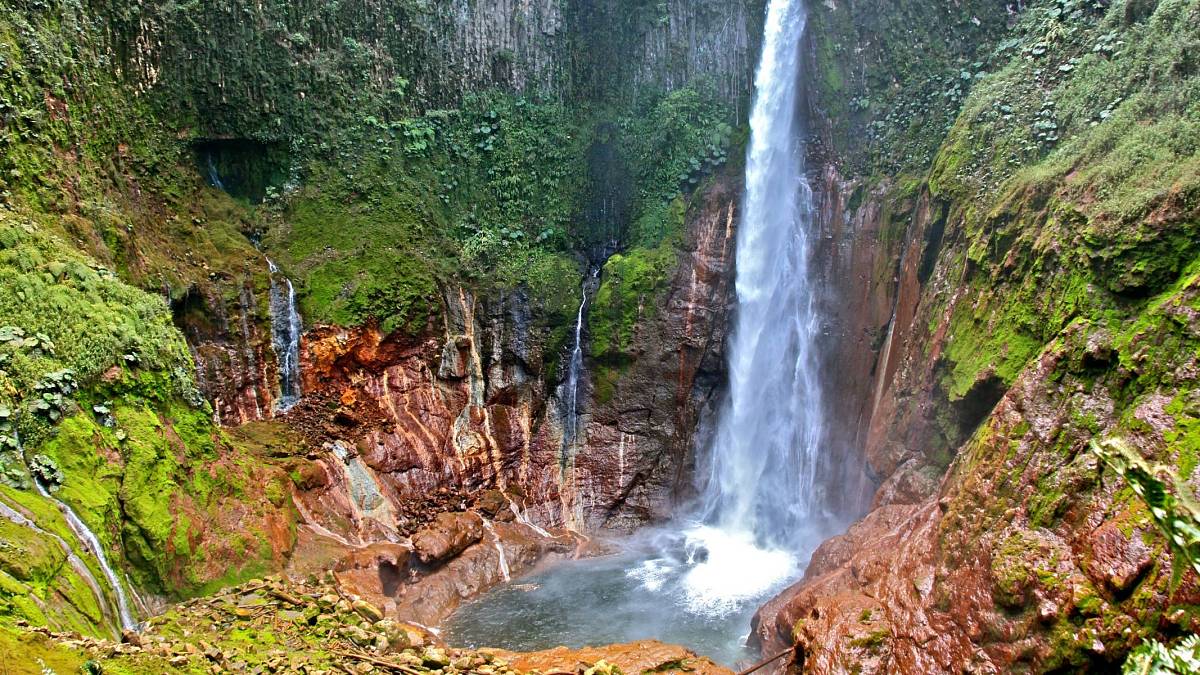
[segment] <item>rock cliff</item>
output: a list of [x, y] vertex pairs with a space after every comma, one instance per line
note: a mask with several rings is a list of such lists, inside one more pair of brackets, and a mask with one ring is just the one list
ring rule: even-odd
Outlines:
[[[1193, 137], [1173, 125], [1195, 105], [1148, 84], [1147, 71], [1185, 92], [1197, 86], [1183, 53], [1197, 10], [1192, 3], [1033, 4], [998, 22], [988, 4], [947, 10], [977, 27], [978, 43], [917, 33], [916, 42], [963, 50], [959, 81], [867, 63], [861, 79], [841, 80], [841, 69], [826, 70], [823, 40], [845, 55], [880, 39], [861, 2], [816, 8], [814, 22], [831, 33], [813, 33], [815, 152], [824, 158], [822, 222], [838, 253], [832, 264], [835, 293], [858, 299], [853, 313], [837, 314], [833, 360], [861, 374], [839, 403], [870, 473], [878, 483], [873, 510], [845, 534], [821, 545], [801, 582], [765, 606], [756, 618], [755, 641], [771, 649], [798, 641], [801, 653], [789, 667], [807, 672], [1009, 672], [1114, 667], [1143, 638], [1195, 631], [1196, 580], [1118, 468], [1094, 445], [1116, 437], [1184, 484], [1195, 479], [1189, 437], [1195, 376], [1195, 184], [1191, 151], [1140, 152], [1159, 132]], [[952, 124], [932, 128], [929, 116], [874, 105], [881, 93], [872, 78], [890, 71], [894, 92], [939, 87]], [[869, 102], [853, 116], [819, 121], [846, 91]], [[896, 157], [894, 139], [916, 134], [933, 152], [927, 156]], [[860, 123], [869, 131], [870, 146], [845, 145], [838, 135]], [[882, 58], [904, 54], [882, 39]]]

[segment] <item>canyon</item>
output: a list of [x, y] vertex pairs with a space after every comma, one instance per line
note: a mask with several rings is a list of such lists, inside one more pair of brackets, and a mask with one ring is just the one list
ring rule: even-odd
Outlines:
[[[672, 526], [717, 501], [703, 478], [720, 440], [741, 319], [738, 243], [749, 202], [746, 151], [768, 3], [754, 0], [397, 2], [117, 3], [104, 0], [19, 0], [0, 11], [0, 279], [0, 646], [73, 662], [62, 646], [111, 657], [104, 672], [157, 672], [165, 666], [119, 650], [127, 612], [151, 623], [164, 658], [259, 665], [227, 632], [252, 619], [259, 639], [302, 615], [341, 636], [315, 652], [376, 649], [352, 630], [360, 620], [392, 642], [371, 653], [423, 671], [504, 661], [517, 670], [718, 670], [683, 648], [649, 645], [483, 657], [470, 650], [442, 659], [433, 628], [489, 590], [578, 559], [611, 555], [629, 535]], [[1171, 646], [1200, 629], [1197, 539], [1185, 526], [1197, 481], [1200, 210], [1197, 53], [1200, 4], [1192, 0], [1040, 0], [1028, 3], [832, 0], [808, 5], [794, 74], [797, 144], [811, 201], [804, 286], [785, 317], [811, 316], [811, 374], [823, 384], [806, 415], [823, 420], [815, 469], [740, 484], [768, 496], [749, 506], [784, 541], [824, 516], [788, 586], [756, 609], [748, 640], [772, 670], [809, 673], [1060, 672], [1118, 669], [1158, 641]], [[172, 633], [191, 620], [221, 624], [206, 638]], [[798, 348], [774, 342], [762, 362], [782, 366]], [[183, 646], [196, 638], [219, 644], [220, 659]], [[742, 386], [753, 392], [777, 373], [767, 367]], [[796, 495], [791, 481], [820, 478]]]

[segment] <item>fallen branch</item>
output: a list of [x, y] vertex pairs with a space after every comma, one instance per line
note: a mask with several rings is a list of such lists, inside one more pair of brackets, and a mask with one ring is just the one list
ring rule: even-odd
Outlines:
[[347, 657], [363, 661], [379, 666], [405, 673], [408, 675], [423, 675], [420, 671], [403, 665], [362, 654], [335, 650], [331, 650], [331, 653], [341, 656]]
[[784, 656], [793, 653], [796, 647], [793, 646], [770, 657], [760, 662], [745, 670], [740, 671], [735, 675], [749, 675]]
[[275, 598], [283, 601], [295, 606], [300, 606], [305, 604], [305, 602], [299, 598], [284, 591], [276, 589], [274, 589], [269, 592]]

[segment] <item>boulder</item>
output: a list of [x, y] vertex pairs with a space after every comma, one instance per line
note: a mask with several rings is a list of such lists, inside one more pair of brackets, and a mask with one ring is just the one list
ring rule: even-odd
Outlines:
[[412, 536], [412, 543], [417, 557], [422, 564], [430, 565], [441, 563], [459, 554], [469, 546], [479, 541], [483, 534], [483, 522], [479, 515], [469, 512], [442, 513], [437, 516], [435, 521]]

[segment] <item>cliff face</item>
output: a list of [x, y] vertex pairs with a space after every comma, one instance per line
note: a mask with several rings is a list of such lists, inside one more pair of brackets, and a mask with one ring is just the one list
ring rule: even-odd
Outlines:
[[[840, 53], [855, 53], [872, 28], [857, 3], [817, 9], [813, 22], [830, 33], [813, 35], [815, 149], [825, 163], [821, 190], [823, 228], [837, 245], [833, 265], [836, 293], [859, 300], [848, 315], [834, 314], [842, 333], [833, 357], [862, 376], [840, 403], [878, 488], [870, 514], [816, 552], [803, 580], [759, 611], [754, 636], [769, 652], [798, 640], [804, 655], [789, 666], [805, 672], [910, 672], [1046, 670], [1114, 666], [1145, 637], [1194, 632], [1197, 581], [1109, 452], [1091, 449], [1110, 438], [1155, 463], [1168, 487], [1195, 481], [1191, 434], [1196, 367], [1195, 156], [1150, 139], [1195, 137], [1175, 124], [1194, 109], [1195, 72], [1184, 53], [1195, 37], [1184, 27], [1198, 18], [1195, 3], [1034, 4], [985, 34], [996, 49], [962, 67], [960, 82], [945, 85], [957, 121], [940, 130], [868, 106], [846, 121], [820, 122], [834, 90], [874, 100], [869, 64], [861, 81], [842, 81], [823, 69], [821, 40], [841, 42]], [[891, 139], [914, 132], [938, 149], [925, 170], [920, 157], [896, 159]], [[869, 128], [872, 145], [839, 149], [838, 125]], [[896, 80], [894, 89], [907, 92], [938, 81], [919, 72]], [[954, 9], [977, 16], [988, 32], [988, 6]]]
[[[478, 297], [464, 288], [447, 287], [442, 294], [444, 327], [421, 338], [382, 334], [377, 327], [313, 329], [305, 335], [301, 370], [305, 400], [280, 420], [305, 432], [311, 447], [327, 451], [304, 474], [321, 474], [314, 488], [297, 494], [322, 527], [367, 541], [394, 536], [405, 529], [395, 519], [400, 505], [447, 485], [469, 492], [493, 486], [517, 494], [524, 515], [546, 526], [568, 526], [585, 531], [604, 526], [628, 527], [668, 516], [675, 501], [691, 485], [687, 467], [697, 416], [719, 387], [724, 364], [721, 350], [731, 277], [732, 236], [738, 180], [723, 175], [695, 196], [687, 213], [683, 245], [671, 249], [672, 275], [633, 299], [642, 305], [629, 358], [612, 380], [597, 381], [586, 359], [578, 406], [580, 435], [575, 443], [564, 440], [564, 429], [571, 421], [563, 387], [558, 387], [545, 348], [552, 332], [538, 316], [541, 310], [525, 292]], [[329, 450], [341, 447], [368, 471], [370, 487], [358, 491], [350, 481], [330, 478], [331, 465], [345, 465]], [[367, 493], [385, 498], [374, 513], [361, 502]], [[355, 523], [348, 534], [338, 523]]]
[[[464, 596], [578, 543], [568, 535], [546, 536], [533, 526], [628, 527], [662, 515], [681, 490], [692, 421], [717, 382], [737, 173], [720, 173], [735, 145], [730, 112], [747, 93], [753, 17], [739, 2], [671, 3], [664, 11], [603, 6], [590, 19], [619, 29], [628, 54], [653, 53], [656, 65], [639, 74], [589, 48], [596, 39], [558, 3], [265, 3], [137, 4], [60, 0], [12, 4], [0, 12], [4, 99], [0, 111], [0, 276], [0, 501], [5, 538], [19, 544], [0, 553], [0, 623], [19, 619], [106, 635], [118, 627], [117, 601], [123, 589], [140, 615], [172, 600], [289, 567], [317, 572], [329, 566], [377, 582], [414, 559], [405, 542], [438, 514], [472, 509], [496, 529], [453, 555], [405, 569], [430, 582], [405, 596], [431, 621]], [[606, 379], [582, 378], [578, 443], [563, 443], [568, 408], [561, 390], [584, 270], [621, 250], [588, 291], [621, 316], [622, 346], [605, 350]], [[282, 412], [273, 292], [290, 282], [303, 320], [300, 404]], [[66, 511], [95, 535], [115, 576], [106, 574]], [[345, 549], [374, 543], [383, 552], [342, 561]], [[584, 331], [585, 373], [595, 370], [590, 320]], [[602, 120], [566, 104], [603, 100]], [[397, 600], [395, 588], [361, 589]]]
[[[702, 437], [701, 421], [710, 418], [724, 388], [726, 363], [724, 349], [730, 311], [735, 301], [733, 284], [735, 229], [742, 186], [736, 167], [731, 167], [693, 198], [686, 214], [686, 236], [668, 277], [651, 289], [639, 288], [625, 271], [626, 260], [616, 257], [607, 263], [593, 311], [598, 315], [618, 308], [634, 312], [621, 358], [602, 356], [592, 363], [589, 407], [584, 412], [587, 443], [576, 460], [601, 486], [598, 499], [589, 503], [589, 525], [624, 529], [670, 517], [692, 492], [694, 452]], [[622, 328], [594, 317], [590, 324], [595, 341], [600, 331]]]

